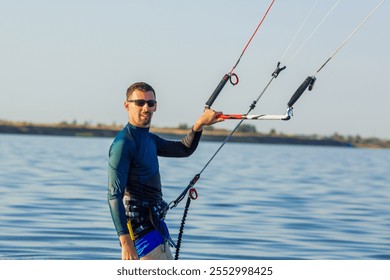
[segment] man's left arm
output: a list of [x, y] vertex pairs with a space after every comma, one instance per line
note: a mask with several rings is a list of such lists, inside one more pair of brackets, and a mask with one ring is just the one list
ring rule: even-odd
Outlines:
[[198, 119], [192, 127], [191, 131], [183, 138], [179, 141], [170, 141], [159, 138], [160, 144], [158, 150], [158, 155], [168, 157], [187, 157], [191, 155], [196, 149], [202, 135], [203, 127], [219, 122], [224, 120], [217, 118], [217, 115], [221, 113], [210, 109], [206, 109], [203, 113]]

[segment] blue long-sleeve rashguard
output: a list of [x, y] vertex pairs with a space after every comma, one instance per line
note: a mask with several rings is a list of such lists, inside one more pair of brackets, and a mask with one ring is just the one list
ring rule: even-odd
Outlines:
[[191, 130], [188, 135], [180, 141], [176, 141], [166, 140], [154, 134], [149, 132], [149, 128], [142, 128], [134, 126], [128, 123], [116, 137], [111, 146], [109, 152], [108, 181], [108, 202], [113, 220], [118, 236], [124, 234], [128, 234], [127, 221], [125, 210], [123, 203], [123, 197], [125, 190], [129, 192], [132, 198], [149, 203], [158, 203], [163, 199], [159, 169], [158, 156], [171, 157], [188, 157], [195, 151], [201, 137], [202, 132], [196, 132]]

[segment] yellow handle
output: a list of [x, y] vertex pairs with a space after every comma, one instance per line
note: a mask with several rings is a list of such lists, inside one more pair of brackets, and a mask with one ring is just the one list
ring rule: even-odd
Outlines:
[[134, 241], [135, 239], [134, 233], [132, 228], [130, 220], [128, 220], [127, 225], [129, 232], [131, 240]]

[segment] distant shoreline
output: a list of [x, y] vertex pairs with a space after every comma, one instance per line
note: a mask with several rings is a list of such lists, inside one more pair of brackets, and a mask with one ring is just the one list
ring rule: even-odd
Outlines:
[[[390, 141], [375, 138], [347, 137], [336, 135], [329, 137], [290, 135], [271, 133], [267, 134], [255, 132], [236, 132], [229, 141], [231, 142], [248, 143], [280, 144], [303, 145], [330, 146], [369, 148], [390, 148]], [[30, 135], [53, 135], [62, 136], [85, 137], [108, 137], [113, 138], [124, 126], [92, 125], [84, 125], [63, 123], [57, 124], [37, 124], [21, 122], [16, 122], [0, 121], [0, 133]], [[172, 139], [180, 139], [187, 134], [189, 129], [169, 128], [160, 128], [152, 127], [151, 132], [155, 133], [165, 138]], [[202, 137], [202, 141], [216, 141], [221, 143], [231, 131], [220, 129], [212, 129], [210, 130], [205, 130]]]

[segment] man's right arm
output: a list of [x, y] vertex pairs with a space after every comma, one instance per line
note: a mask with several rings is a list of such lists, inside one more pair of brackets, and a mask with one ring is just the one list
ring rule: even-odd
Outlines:
[[136, 250], [134, 244], [133, 239], [132, 241], [129, 234], [122, 234], [124, 235], [120, 235], [119, 238], [122, 250], [122, 260], [138, 260], [139, 258]]
[[129, 231], [127, 227], [127, 220], [123, 203], [123, 195], [126, 187], [128, 174], [131, 160], [129, 151], [127, 149], [129, 148], [124, 139], [116, 139], [110, 147], [109, 155], [108, 176], [108, 202], [111, 214], [122, 248], [122, 259], [138, 259], [138, 257], [133, 242], [130, 237]]

